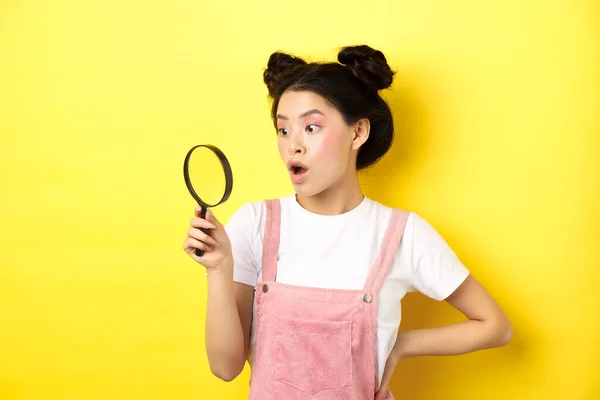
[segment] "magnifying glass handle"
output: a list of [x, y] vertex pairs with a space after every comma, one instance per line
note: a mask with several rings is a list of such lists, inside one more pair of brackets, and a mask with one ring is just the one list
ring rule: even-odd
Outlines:
[[[203, 206], [201, 206], [201, 212], [200, 217], [203, 219], [205, 219], [207, 210], [207, 208]], [[204, 255], [204, 251], [200, 249], [196, 249], [195, 252], [196, 256], [201, 257]], [[206, 233], [207, 232], [203, 229], [199, 228], [201, 231]]]

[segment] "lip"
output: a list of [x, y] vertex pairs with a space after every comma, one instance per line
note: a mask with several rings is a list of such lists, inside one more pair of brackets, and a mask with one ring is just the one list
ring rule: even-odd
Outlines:
[[[290, 175], [291, 179], [294, 184], [300, 184], [304, 182], [307, 178], [308, 174], [308, 169], [304, 164], [299, 161], [295, 160], [292, 160], [288, 162], [288, 171]], [[303, 172], [299, 174], [294, 174], [293, 169], [297, 167], [303, 168]]]
[[304, 169], [309, 169], [303, 163], [297, 160], [289, 160], [287, 164], [288, 168], [290, 171], [295, 167], [300, 167]]

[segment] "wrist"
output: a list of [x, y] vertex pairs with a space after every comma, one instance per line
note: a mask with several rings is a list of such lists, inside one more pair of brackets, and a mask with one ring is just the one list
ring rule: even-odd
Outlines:
[[207, 276], [226, 276], [231, 277], [233, 273], [233, 256], [228, 256], [213, 268], [207, 268], [206, 273]]

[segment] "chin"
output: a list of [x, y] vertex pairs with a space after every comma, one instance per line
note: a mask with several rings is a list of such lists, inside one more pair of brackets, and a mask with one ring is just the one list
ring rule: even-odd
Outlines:
[[317, 186], [318, 185], [312, 185], [307, 182], [302, 184], [294, 184], [294, 189], [296, 194], [302, 197], [310, 197], [318, 195], [324, 192], [328, 188], [321, 185]]
[[320, 193], [322, 191], [315, 190], [311, 188], [303, 186], [304, 185], [294, 185], [294, 189], [296, 194], [302, 197], [311, 197], [316, 195]]

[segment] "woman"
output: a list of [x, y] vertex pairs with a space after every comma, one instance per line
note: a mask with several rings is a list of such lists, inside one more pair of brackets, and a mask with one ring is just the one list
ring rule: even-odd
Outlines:
[[[511, 338], [511, 324], [493, 298], [469, 272], [441, 236], [419, 215], [385, 206], [363, 195], [356, 172], [377, 162], [390, 148], [393, 136], [392, 112], [377, 92], [390, 86], [394, 75], [383, 53], [364, 45], [344, 48], [338, 55], [338, 63], [310, 63], [279, 51], [271, 55], [263, 78], [273, 102], [272, 117], [278, 136], [279, 152], [296, 192], [280, 199], [244, 204], [231, 218], [226, 228], [209, 211], [203, 220], [196, 209], [184, 246], [185, 252], [206, 268], [208, 280], [206, 343], [211, 371], [228, 382], [241, 372], [248, 358], [252, 373], [249, 399], [393, 399], [388, 383], [399, 360], [420, 355], [454, 355], [505, 345]], [[436, 300], [445, 300], [467, 317], [468, 321], [449, 326], [398, 333], [401, 316], [401, 300], [407, 292], [416, 290]], [[206, 251], [202, 257], [195, 256], [196, 248]]]

